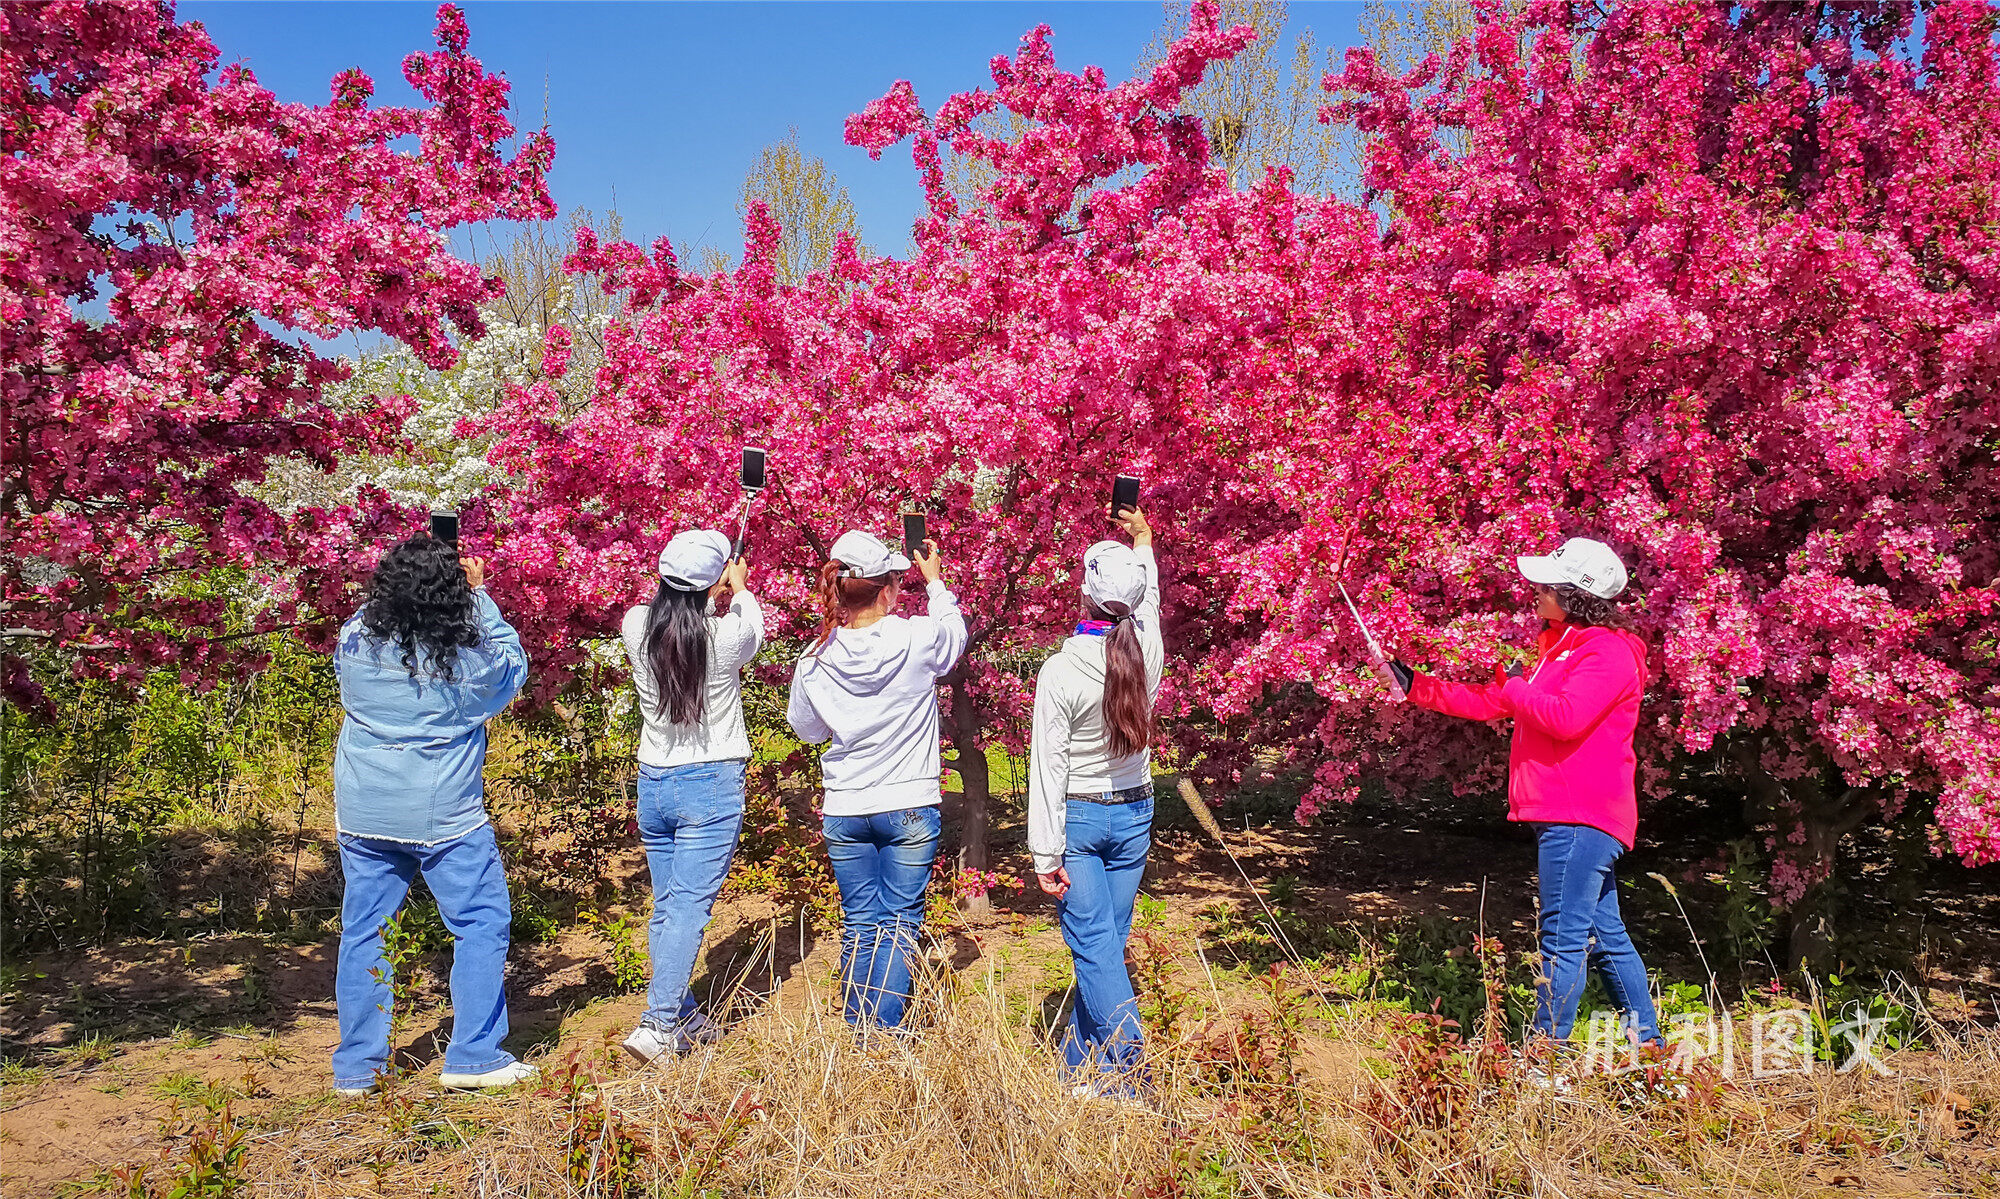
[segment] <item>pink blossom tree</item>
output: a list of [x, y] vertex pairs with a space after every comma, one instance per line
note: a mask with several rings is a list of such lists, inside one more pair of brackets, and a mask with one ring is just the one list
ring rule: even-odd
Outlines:
[[[1217, 643], [1220, 705], [1278, 736], [1273, 720], [1319, 718], [1299, 746], [1321, 764], [1303, 815], [1352, 790], [1362, 771], [1490, 787], [1500, 758], [1495, 738], [1418, 712], [1386, 712], [1358, 675], [1338, 600], [1321, 581], [1341, 575], [1411, 658], [1482, 676], [1509, 630], [1525, 642], [1511, 554], [1574, 534], [1600, 535], [1630, 555], [1654, 658], [1641, 780], [1661, 796], [1689, 762], [1722, 768], [1745, 788], [1772, 832], [1774, 897], [1793, 908], [1793, 958], [1824, 959], [1830, 930], [1816, 894], [1844, 833], [1925, 797], [1949, 846], [1971, 865], [2000, 859], [1999, 481], [1994, 460], [2000, 405], [2000, 249], [1991, 220], [2000, 177], [1996, 12], [1976, 2], [1926, 6], [1920, 38], [1908, 4], [1715, 6], [1690, 0], [1598, 9], [1560, 2], [1484, 8], [1474, 37], [1396, 79], [1358, 49], [1328, 86], [1360, 97], [1327, 115], [1356, 122], [1371, 140], [1366, 182], [1380, 209], [1365, 265], [1350, 247], [1323, 322], [1278, 343], [1291, 418], [1240, 418], [1233, 427], [1292, 482], [1289, 527], [1247, 543], [1229, 565], [1239, 603], [1265, 614]], [[1258, 710], [1253, 700], [1272, 678], [1312, 680], [1320, 702]], [[1291, 590], [1270, 586], [1271, 562], [1316, 582]]]
[[[217, 572], [285, 572], [315, 558], [328, 531], [351, 527], [349, 516], [281, 517], [261, 488], [272, 462], [297, 459], [322, 467], [395, 444], [408, 402], [393, 395], [363, 406], [335, 407], [321, 392], [348, 370], [306, 340], [370, 330], [401, 340], [433, 368], [454, 361], [452, 338], [481, 335], [480, 307], [497, 285], [451, 252], [445, 232], [468, 221], [547, 217], [552, 140], [537, 132], [508, 157], [507, 83], [466, 53], [468, 31], [459, 9], [439, 8], [436, 52], [409, 55], [403, 72], [426, 106], [370, 108], [373, 83], [357, 69], [337, 76], [327, 105], [281, 103], [241, 64], [216, 69], [219, 53], [198, 23], [176, 24], [170, 4], [58, 1], [7, 7], [0, 17], [0, 84], [8, 117], [0, 129], [0, 398], [0, 606], [9, 651], [53, 645], [85, 672], [125, 678], [177, 663], [192, 682], [255, 653], [241, 637], [294, 619], [282, 605], [264, 606], [244, 630]], [[19, 652], [6, 654], [8, 696], [30, 701], [34, 688]]]
[[[578, 639], [610, 632], [619, 610], [647, 592], [653, 554], [676, 526], [725, 523], [734, 511], [736, 451], [745, 442], [767, 445], [774, 482], [751, 525], [759, 578], [788, 634], [803, 636], [817, 627], [807, 586], [835, 535], [848, 526], [892, 533], [900, 508], [929, 512], [971, 627], [971, 647], [943, 702], [964, 790], [959, 817], [965, 868], [985, 869], [989, 786], [984, 748], [997, 736], [1020, 748], [1034, 658], [1068, 632], [1078, 607], [1072, 572], [1082, 548], [1110, 530], [1103, 508], [1112, 475], [1128, 468], [1156, 477], [1207, 452], [1202, 426], [1185, 419], [1182, 392], [1150, 385], [1154, 371], [1179, 369], [1170, 350], [1173, 305], [1142, 295], [1151, 277], [1127, 260], [1135, 236], [1202, 191], [1227, 193], [1226, 178], [1209, 168], [1199, 123], [1172, 111], [1206, 63], [1240, 48], [1249, 31], [1218, 29], [1211, 9], [1151, 77], [1111, 87], [1100, 72], [1059, 72], [1044, 27], [1025, 38], [1019, 56], [994, 60], [995, 91], [953, 96], [932, 119], [904, 83], [849, 123], [849, 138], [873, 152], [908, 137], [930, 198], [908, 259], [861, 258], [844, 238], [826, 269], [785, 285], [776, 270], [781, 231], [762, 206], [752, 206], [742, 265], [702, 277], [685, 274], [664, 240], [647, 252], [582, 237], [570, 263], [625, 296], [626, 316], [604, 335], [606, 359], [589, 405], [570, 413], [553, 386], [527, 387], [485, 431], [499, 430], [492, 460], [520, 486], [497, 491], [475, 528], [509, 565], [497, 582], [544, 663], [582, 663]], [[945, 147], [990, 163], [996, 178], [978, 206], [962, 211], [943, 181], [939, 158]], [[1041, 123], [1014, 144], [980, 137], [971, 120], [1002, 104]], [[1144, 337], [1146, 348], [1112, 357], [1104, 351], [1126, 334]], [[563, 331], [552, 329], [546, 362], [561, 363]], [[1089, 192], [1124, 171], [1137, 178], [1121, 187]]]

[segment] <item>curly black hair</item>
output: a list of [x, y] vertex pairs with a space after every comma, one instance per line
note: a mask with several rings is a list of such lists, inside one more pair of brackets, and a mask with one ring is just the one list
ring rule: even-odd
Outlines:
[[1588, 592], [1573, 584], [1561, 583], [1550, 587], [1564, 612], [1568, 623], [1584, 627], [1624, 628], [1628, 626], [1628, 617], [1618, 598], [1604, 599]]
[[417, 677], [420, 659], [443, 681], [452, 681], [460, 649], [479, 645], [481, 640], [471, 588], [455, 548], [445, 541], [421, 534], [391, 549], [377, 564], [362, 613], [363, 625], [372, 636], [395, 642], [402, 649], [402, 661], [412, 678]]

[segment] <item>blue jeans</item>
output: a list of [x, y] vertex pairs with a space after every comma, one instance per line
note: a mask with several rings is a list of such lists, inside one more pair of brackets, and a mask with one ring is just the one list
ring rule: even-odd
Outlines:
[[1064, 1040], [1064, 1059], [1072, 1070], [1091, 1068], [1107, 1072], [1128, 1072], [1138, 1066], [1143, 1040], [1134, 989], [1124, 961], [1135, 903], [1147, 862], [1155, 803], [1150, 799], [1118, 806], [1071, 799], [1066, 804], [1066, 849], [1063, 861], [1070, 887], [1058, 903], [1062, 931], [1073, 956], [1076, 983], [1072, 1031]]
[[842, 900], [844, 1011], [850, 1024], [900, 1026], [911, 991], [912, 963], [925, 910], [925, 888], [935, 860], [941, 828], [940, 807], [931, 805], [863, 816], [825, 816], [822, 821], [826, 847]]
[[745, 762], [739, 759], [667, 768], [642, 765], [637, 785], [637, 823], [648, 857], [654, 893], [654, 908], [649, 927], [649, 947], [652, 972], [647, 1009], [640, 1022], [669, 1033], [694, 1016], [699, 1008], [688, 986], [711, 911], [730, 869], [744, 817]]
[[1625, 929], [1619, 909], [1614, 865], [1625, 849], [1617, 839], [1595, 827], [1573, 824], [1542, 824], [1538, 829], [1540, 910], [1539, 933], [1544, 983], [1538, 986], [1533, 1030], [1560, 1041], [1569, 1038], [1585, 985], [1585, 963], [1597, 970], [1606, 990], [1642, 1043], [1658, 1040], [1659, 1031], [1645, 966]]
[[427, 846], [341, 834], [338, 840], [344, 883], [341, 938], [335, 984], [340, 1040], [331, 1058], [336, 1088], [360, 1088], [372, 1085], [388, 1064], [392, 998], [389, 969], [383, 955], [383, 926], [401, 907], [416, 873], [421, 872], [455, 941], [450, 983], [454, 1027], [443, 1063], [449, 1072], [481, 1073], [511, 1064], [516, 1059], [499, 1047], [508, 1030], [502, 975], [510, 940], [511, 904], [494, 830], [489, 823], [448, 842]]

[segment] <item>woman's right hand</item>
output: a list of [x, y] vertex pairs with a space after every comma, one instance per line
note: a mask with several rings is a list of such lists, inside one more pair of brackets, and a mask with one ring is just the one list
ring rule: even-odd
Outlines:
[[747, 557], [737, 557], [729, 562], [721, 579], [732, 596], [747, 590], [748, 572]]
[[463, 556], [461, 560], [461, 564], [466, 574], [469, 586], [474, 590], [484, 586], [486, 565], [484, 559], [471, 556]]
[[1151, 545], [1152, 540], [1152, 531], [1150, 525], [1142, 511], [1134, 506], [1115, 511], [1112, 519], [1130, 536], [1135, 547]]
[[941, 554], [936, 539], [925, 539], [922, 550], [914, 559], [914, 564], [927, 584], [939, 581], [941, 573]]

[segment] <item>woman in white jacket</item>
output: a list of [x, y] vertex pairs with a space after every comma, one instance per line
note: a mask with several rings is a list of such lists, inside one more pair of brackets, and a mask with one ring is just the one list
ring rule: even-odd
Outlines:
[[[647, 852], [656, 902], [648, 932], [652, 972], [647, 1009], [623, 1048], [641, 1063], [720, 1037], [720, 1029], [702, 1014], [688, 986], [711, 910], [730, 869], [744, 818], [746, 764], [751, 752], [742, 709], [740, 672], [762, 645], [765, 618], [747, 583], [747, 563], [733, 554], [729, 538], [714, 530], [691, 530], [674, 536], [658, 559], [659, 584], [651, 604], [629, 608], [621, 626], [643, 722], [640, 738], [637, 825]], [[718, 598], [730, 596], [728, 615], [713, 615]]]
[[1160, 591], [1150, 527], [1141, 511], [1126, 507], [1114, 517], [1132, 539], [1132, 548], [1108, 539], [1091, 547], [1083, 557], [1083, 621], [1040, 671], [1033, 710], [1028, 841], [1042, 889], [1057, 897], [1062, 931], [1073, 954], [1076, 983], [1072, 1032], [1064, 1041], [1065, 1059], [1084, 1091], [1099, 1091], [1097, 1074], [1130, 1074], [1139, 1064], [1142, 1036], [1133, 987], [1124, 963], [1134, 906], [1149, 851], [1154, 804], [1149, 750], [1153, 707], [1163, 672], [1164, 654], [1159, 624]]
[[850, 1024], [899, 1028], [910, 992], [911, 964], [924, 911], [924, 892], [939, 845], [941, 761], [936, 681], [953, 668], [968, 642], [967, 628], [953, 595], [939, 578], [940, 558], [934, 540], [914, 562], [928, 587], [929, 615], [909, 619], [892, 614], [900, 601], [902, 578], [913, 562], [868, 533], [851, 530], [836, 541], [819, 579], [825, 617], [818, 642], [796, 665], [788, 703], [788, 721], [806, 743], [831, 742], [822, 756], [824, 840], [842, 899], [844, 1008]]

